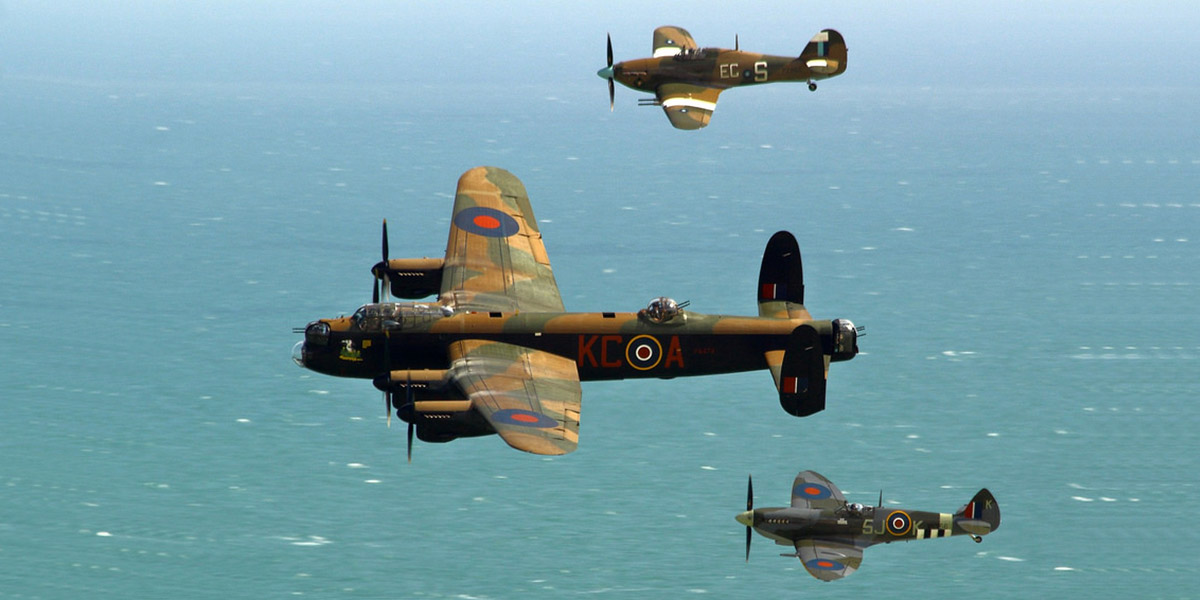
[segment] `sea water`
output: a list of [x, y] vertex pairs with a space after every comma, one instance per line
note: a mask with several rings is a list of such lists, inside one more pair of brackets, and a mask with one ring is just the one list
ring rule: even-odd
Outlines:
[[[0, 441], [0, 597], [674, 598], [892, 595], [896, 597], [1196, 597], [1200, 536], [1190, 517], [1195, 499], [1200, 351], [1200, 216], [1197, 90], [1096, 87], [874, 86], [862, 81], [825, 81], [817, 94], [786, 85], [728, 92], [708, 129], [694, 134], [672, 130], [658, 108], [637, 109], [624, 89], [615, 113], [604, 112], [603, 83], [589, 79], [561, 84], [411, 86], [90, 82], [11, 78], [3, 83], [0, 164], [0, 358], [4, 396]], [[288, 358], [296, 326], [350, 312], [369, 299], [381, 219], [388, 219], [392, 257], [441, 256], [458, 174], [480, 164], [505, 167], [525, 181], [568, 311], [638, 310], [653, 296], [669, 295], [705, 313], [752, 314], [760, 253], [773, 231], [792, 230], [803, 249], [808, 307], [817, 318], [847, 317], [866, 329], [859, 357], [830, 369], [828, 410], [801, 420], [783, 413], [767, 372], [692, 379], [584, 383], [580, 449], [554, 459], [515, 452], [494, 437], [418, 445], [406, 465], [403, 422], [387, 427], [382, 396], [366, 381], [329, 378], [296, 368]], [[822, 472], [857, 502], [952, 512], [984, 486], [1000, 501], [1003, 525], [978, 546], [965, 538], [871, 547], [858, 574], [831, 585], [813, 580], [785, 548], [756, 535], [749, 565], [743, 559], [743, 528], [734, 521], [752, 473], [756, 506], [786, 506], [792, 477], [803, 468]]]

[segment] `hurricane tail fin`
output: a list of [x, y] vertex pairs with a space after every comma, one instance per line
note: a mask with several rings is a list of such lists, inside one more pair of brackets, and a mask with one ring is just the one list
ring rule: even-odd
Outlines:
[[825, 29], [815, 35], [805, 47], [799, 58], [804, 61], [806, 65], [818, 78], [831, 77], [845, 71], [847, 64], [847, 49], [843, 38], [840, 33], [832, 29]]

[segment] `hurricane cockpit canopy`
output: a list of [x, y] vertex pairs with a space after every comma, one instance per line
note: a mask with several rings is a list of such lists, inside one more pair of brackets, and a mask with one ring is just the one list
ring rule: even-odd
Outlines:
[[351, 328], [362, 332], [376, 332], [400, 328], [406, 323], [410, 323], [418, 319], [424, 319], [447, 316], [453, 312], [447, 307], [418, 303], [403, 303], [387, 302], [363, 305], [351, 316]]

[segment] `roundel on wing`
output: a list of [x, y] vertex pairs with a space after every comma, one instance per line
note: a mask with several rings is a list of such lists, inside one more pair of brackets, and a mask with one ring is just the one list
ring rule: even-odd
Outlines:
[[490, 237], [503, 238], [516, 234], [520, 228], [518, 222], [509, 215], [499, 210], [487, 207], [476, 206], [467, 208], [457, 213], [454, 217], [454, 224], [461, 229], [469, 233]]
[[900, 536], [907, 534], [911, 527], [911, 518], [903, 511], [897, 510], [889, 514], [885, 525], [888, 532], [893, 535]]
[[661, 343], [654, 337], [647, 335], [640, 335], [635, 337], [627, 344], [626, 353], [626, 359], [630, 365], [639, 370], [648, 370], [657, 366], [662, 357]]
[[845, 565], [835, 560], [827, 558], [814, 558], [805, 562], [806, 567], [811, 570], [826, 570], [831, 571], [844, 569]]
[[832, 497], [832, 491], [827, 487], [818, 483], [806, 482], [802, 482], [793, 489], [793, 496], [800, 497], [809, 500], [819, 500]]
[[503, 409], [491, 414], [491, 420], [498, 423], [539, 428], [552, 428], [559, 425], [558, 421], [544, 414], [522, 409]]

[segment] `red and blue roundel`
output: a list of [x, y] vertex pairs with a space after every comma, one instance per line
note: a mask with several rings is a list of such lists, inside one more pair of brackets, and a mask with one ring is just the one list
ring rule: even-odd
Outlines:
[[454, 216], [454, 225], [467, 232], [488, 237], [504, 238], [516, 234], [520, 228], [518, 222], [510, 216], [499, 210], [487, 207], [474, 206], [464, 209]]
[[893, 535], [898, 536], [902, 536], [908, 533], [911, 528], [911, 518], [903, 511], [897, 510], [889, 514], [885, 525], [888, 532]]
[[503, 409], [491, 414], [491, 420], [498, 423], [531, 427], [538, 428], [553, 428], [559, 425], [558, 421], [551, 418], [544, 414], [522, 409]]
[[827, 487], [817, 483], [803, 482], [794, 487], [792, 494], [796, 497], [800, 497], [809, 500], [820, 500], [832, 497], [832, 491]]
[[659, 364], [662, 356], [662, 350], [660, 342], [654, 337], [647, 335], [640, 335], [633, 338], [628, 344], [626, 350], [626, 359], [631, 366], [638, 370], [650, 370]]
[[835, 560], [827, 558], [816, 558], [808, 560], [804, 563], [807, 568], [811, 570], [826, 571], [835, 571], [844, 569], [845, 565]]

